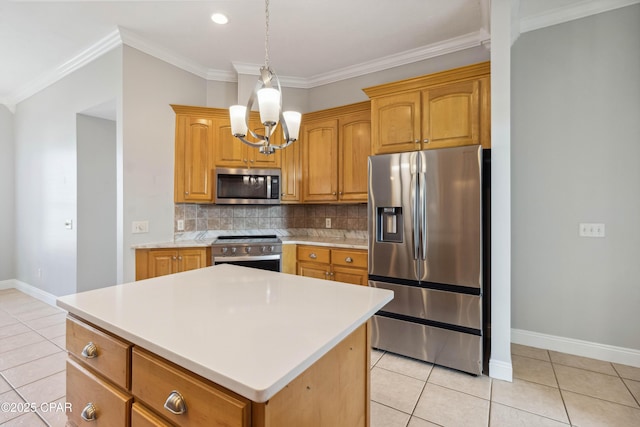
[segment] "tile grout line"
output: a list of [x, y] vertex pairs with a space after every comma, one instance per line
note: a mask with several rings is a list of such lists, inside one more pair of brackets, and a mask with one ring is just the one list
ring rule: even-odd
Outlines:
[[560, 382], [557, 375], [555, 367], [555, 365], [548, 350], [547, 349], [547, 354], [551, 363], [551, 366], [554, 376], [560, 395], [567, 419], [569, 423], [569, 425], [573, 425], [571, 419], [571, 417], [569, 413], [563, 392], [562, 388], [560, 386]]

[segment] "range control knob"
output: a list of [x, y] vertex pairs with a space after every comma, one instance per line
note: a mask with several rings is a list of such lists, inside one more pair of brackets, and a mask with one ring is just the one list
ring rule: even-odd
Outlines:
[[246, 247], [245, 250], [245, 251], [248, 255], [250, 253], [252, 248], [250, 247]]
[[270, 246], [269, 249], [270, 252], [272, 252], [276, 249], [275, 248], [274, 246]]
[[222, 254], [226, 254], [228, 252], [228, 248], [227, 247], [223, 247], [221, 250]]
[[261, 252], [263, 253], [267, 251], [267, 248], [264, 246], [261, 247]]
[[231, 250], [232, 254], [235, 254], [237, 252], [237, 248], [236, 247], [232, 247]]

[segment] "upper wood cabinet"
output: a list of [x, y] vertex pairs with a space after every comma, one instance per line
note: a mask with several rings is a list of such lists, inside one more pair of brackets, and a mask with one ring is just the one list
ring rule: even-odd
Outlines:
[[174, 197], [176, 202], [212, 202], [214, 197], [213, 180], [214, 132], [213, 122], [210, 118], [188, 116], [179, 114], [176, 120], [176, 140]]
[[301, 141], [296, 141], [281, 151], [281, 202], [286, 203], [301, 202], [302, 185], [301, 146]]
[[370, 153], [371, 139], [370, 102], [365, 102], [311, 113], [304, 116], [301, 137], [302, 141], [303, 202], [367, 202], [367, 159]]
[[485, 62], [429, 75], [364, 89], [371, 99], [372, 135], [372, 154], [400, 152], [427, 149], [479, 144], [486, 148], [490, 148], [490, 62]]
[[[267, 155], [261, 154], [257, 148], [251, 147], [234, 137], [231, 132], [230, 119], [218, 120], [216, 127], [218, 135], [215, 153], [215, 166], [224, 167], [251, 168], [280, 168], [280, 150], [276, 150], [275, 154]], [[264, 134], [265, 130], [259, 120], [258, 113], [254, 112], [250, 120], [250, 127], [256, 134]], [[281, 132], [279, 128], [273, 135], [273, 140], [279, 145], [282, 141]], [[249, 141], [254, 139], [250, 136], [246, 136]]]
[[305, 122], [302, 129], [303, 175], [303, 201], [337, 201], [338, 183], [338, 122], [335, 118], [326, 120]]

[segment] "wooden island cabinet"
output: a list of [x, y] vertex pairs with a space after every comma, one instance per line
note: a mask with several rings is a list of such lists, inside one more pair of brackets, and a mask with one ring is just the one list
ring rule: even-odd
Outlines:
[[[67, 361], [66, 398], [74, 410], [67, 414], [69, 426], [225, 426], [229, 427], [342, 426], [369, 427], [370, 381], [370, 324], [367, 320], [394, 297], [391, 291], [336, 283], [324, 284], [314, 279], [224, 264], [150, 280], [142, 284], [130, 283], [59, 297], [56, 304], [68, 311], [66, 334]], [[325, 321], [328, 309], [332, 311], [332, 322]], [[336, 308], [334, 298], [339, 298], [345, 303]]]

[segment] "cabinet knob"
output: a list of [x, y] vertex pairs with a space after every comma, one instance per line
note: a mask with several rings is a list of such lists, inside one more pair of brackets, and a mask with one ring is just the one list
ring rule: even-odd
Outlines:
[[97, 347], [93, 342], [89, 342], [83, 349], [81, 353], [82, 356], [88, 359], [90, 359], [94, 358], [98, 356], [98, 351]]
[[316, 257], [318, 256], [314, 253], [310, 253], [309, 256], [309, 258], [314, 259], [318, 258]]
[[254, 163], [254, 160], [252, 159], [251, 158], [250, 163]]
[[182, 260], [182, 256], [180, 256], [179, 255], [178, 260]]
[[421, 143], [420, 142], [419, 138], [418, 140], [417, 138], [414, 142], [417, 144]]
[[88, 422], [95, 421], [97, 418], [97, 410], [94, 404], [90, 402], [84, 407], [84, 408], [81, 413], [81, 415], [82, 419]]
[[332, 195], [336, 195], [336, 194], [335, 190], [332, 194]]
[[179, 392], [174, 390], [170, 393], [163, 407], [173, 414], [180, 415], [186, 413], [187, 409], [185, 401], [183, 397]]
[[244, 160], [243, 158], [243, 162], [246, 163], [249, 161], [245, 158]]
[[333, 277], [334, 275], [334, 273], [332, 272], [328, 274], [330, 275], [328, 276]]
[[341, 191], [340, 190], [339, 195], [343, 195], [343, 192]]
[[172, 256], [172, 259], [175, 260], [178, 258], [176, 256]]
[[331, 274], [329, 272], [325, 272], [325, 276], [329, 276]]
[[285, 193], [281, 193], [281, 197], [284, 197], [285, 195]]
[[185, 191], [185, 195], [189, 195], [189, 192], [187, 191]]
[[425, 139], [424, 138], [423, 143], [428, 143], [429, 141], [429, 139]]
[[346, 257], [345, 260], [346, 263], [352, 263], [353, 261], [354, 260], [350, 257]]

